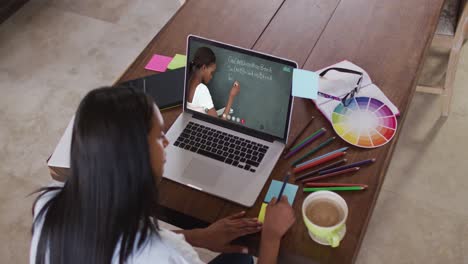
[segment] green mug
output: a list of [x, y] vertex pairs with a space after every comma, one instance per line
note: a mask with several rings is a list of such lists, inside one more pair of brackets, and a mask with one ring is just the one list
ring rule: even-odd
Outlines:
[[[303, 203], [302, 208], [302, 213], [304, 222], [308, 230], [309, 236], [316, 242], [323, 245], [327, 245], [333, 247], [338, 247], [340, 242], [343, 238], [346, 232], [346, 221], [348, 214], [348, 209], [347, 205], [345, 201], [342, 197], [335, 193], [330, 191], [317, 191], [307, 196]], [[324, 200], [324, 199], [328, 200], [341, 208], [342, 212], [343, 212], [341, 220], [336, 224], [332, 226], [325, 227], [316, 225], [310, 221], [306, 215], [306, 209], [308, 205], [318, 200]]]

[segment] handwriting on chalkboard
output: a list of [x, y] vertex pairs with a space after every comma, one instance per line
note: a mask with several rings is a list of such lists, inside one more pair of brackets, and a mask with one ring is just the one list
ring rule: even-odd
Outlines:
[[263, 64], [258, 64], [254, 62], [249, 62], [242, 59], [237, 58], [233, 56], [229, 56], [226, 65], [228, 72], [228, 79], [233, 81], [232, 73], [249, 76], [261, 80], [266, 80], [273, 81], [272, 74], [272, 70], [271, 66], [267, 66]]

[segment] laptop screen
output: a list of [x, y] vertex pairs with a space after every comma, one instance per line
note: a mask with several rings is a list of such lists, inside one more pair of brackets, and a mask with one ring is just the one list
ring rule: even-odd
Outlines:
[[286, 139], [287, 130], [289, 122], [291, 103], [292, 78], [293, 70], [296, 66], [294, 62], [288, 61], [252, 51], [196, 37], [190, 36], [188, 41], [185, 100], [187, 109], [217, 118], [232, 125], [240, 126], [281, 139]]

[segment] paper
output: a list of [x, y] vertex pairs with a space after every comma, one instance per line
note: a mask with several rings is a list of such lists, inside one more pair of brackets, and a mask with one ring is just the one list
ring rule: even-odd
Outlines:
[[70, 168], [70, 161], [71, 145], [73, 126], [75, 117], [73, 116], [68, 125], [65, 131], [56, 147], [52, 155], [47, 162], [48, 166], [66, 168]]
[[167, 67], [167, 68], [172, 70], [175, 69], [183, 67], [185, 67], [186, 63], [186, 55], [176, 54], [172, 60]]
[[161, 55], [155, 54], [148, 63], [145, 67], [145, 69], [161, 72], [167, 71], [166, 70], [169, 64], [172, 60], [173, 58]]
[[263, 223], [265, 218], [266, 210], [266, 209], [268, 205], [267, 203], [262, 203], [260, 211], [258, 217], [257, 217], [259, 222]]
[[317, 73], [310, 71], [299, 69], [294, 69], [293, 71], [292, 92], [292, 96], [299, 97], [311, 99], [316, 99], [318, 90], [319, 81], [319, 77]]
[[[361, 87], [360, 92], [356, 94], [356, 97], [370, 97], [375, 98], [383, 102], [391, 109], [394, 114], [399, 115], [399, 110], [377, 86], [373, 84], [367, 72], [358, 66], [346, 60], [316, 71], [319, 73], [328, 68], [334, 67], [350, 69], [356, 71], [363, 72], [363, 79], [361, 83]], [[334, 71], [331, 71], [326, 74], [325, 78], [320, 78], [319, 83], [320, 91], [340, 98], [347, 94], [356, 84], [358, 78], [356, 75]], [[330, 99], [318, 95], [318, 99], [313, 99], [314, 102], [325, 117], [331, 122], [332, 118], [332, 114], [337, 105], [341, 102]]]
[[[278, 198], [279, 193], [281, 189], [283, 182], [275, 180], [273, 180], [270, 185], [269, 189], [265, 197], [264, 201], [265, 203], [269, 203], [273, 197], [277, 197]], [[290, 205], [292, 205], [294, 201], [298, 187], [299, 186], [287, 183], [283, 192], [283, 195], [285, 195], [288, 197], [288, 201]]]

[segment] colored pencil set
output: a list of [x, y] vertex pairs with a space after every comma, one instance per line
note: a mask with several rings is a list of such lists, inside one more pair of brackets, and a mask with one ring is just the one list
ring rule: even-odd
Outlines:
[[[344, 165], [347, 161], [347, 159], [342, 159], [321, 167], [312, 171], [303, 174], [296, 177], [296, 182], [301, 181], [304, 186], [303, 192], [311, 192], [323, 190], [336, 191], [350, 191], [365, 190], [368, 186], [363, 184], [343, 183], [316, 183], [315, 181], [326, 179], [345, 174], [359, 171], [361, 166], [371, 164], [375, 162], [375, 158], [360, 161]], [[292, 162], [294, 173], [298, 173], [315, 167], [342, 157], [346, 155], [347, 147], [340, 148], [314, 158], [307, 160], [306, 159], [320, 150], [332, 143], [335, 137], [331, 137], [322, 142], [317, 146]], [[291, 147], [286, 150], [284, 158], [287, 159], [291, 157], [326, 133], [326, 128], [321, 128], [294, 146], [294, 144], [307, 127], [313, 120], [312, 118], [302, 130], [293, 142]]]

